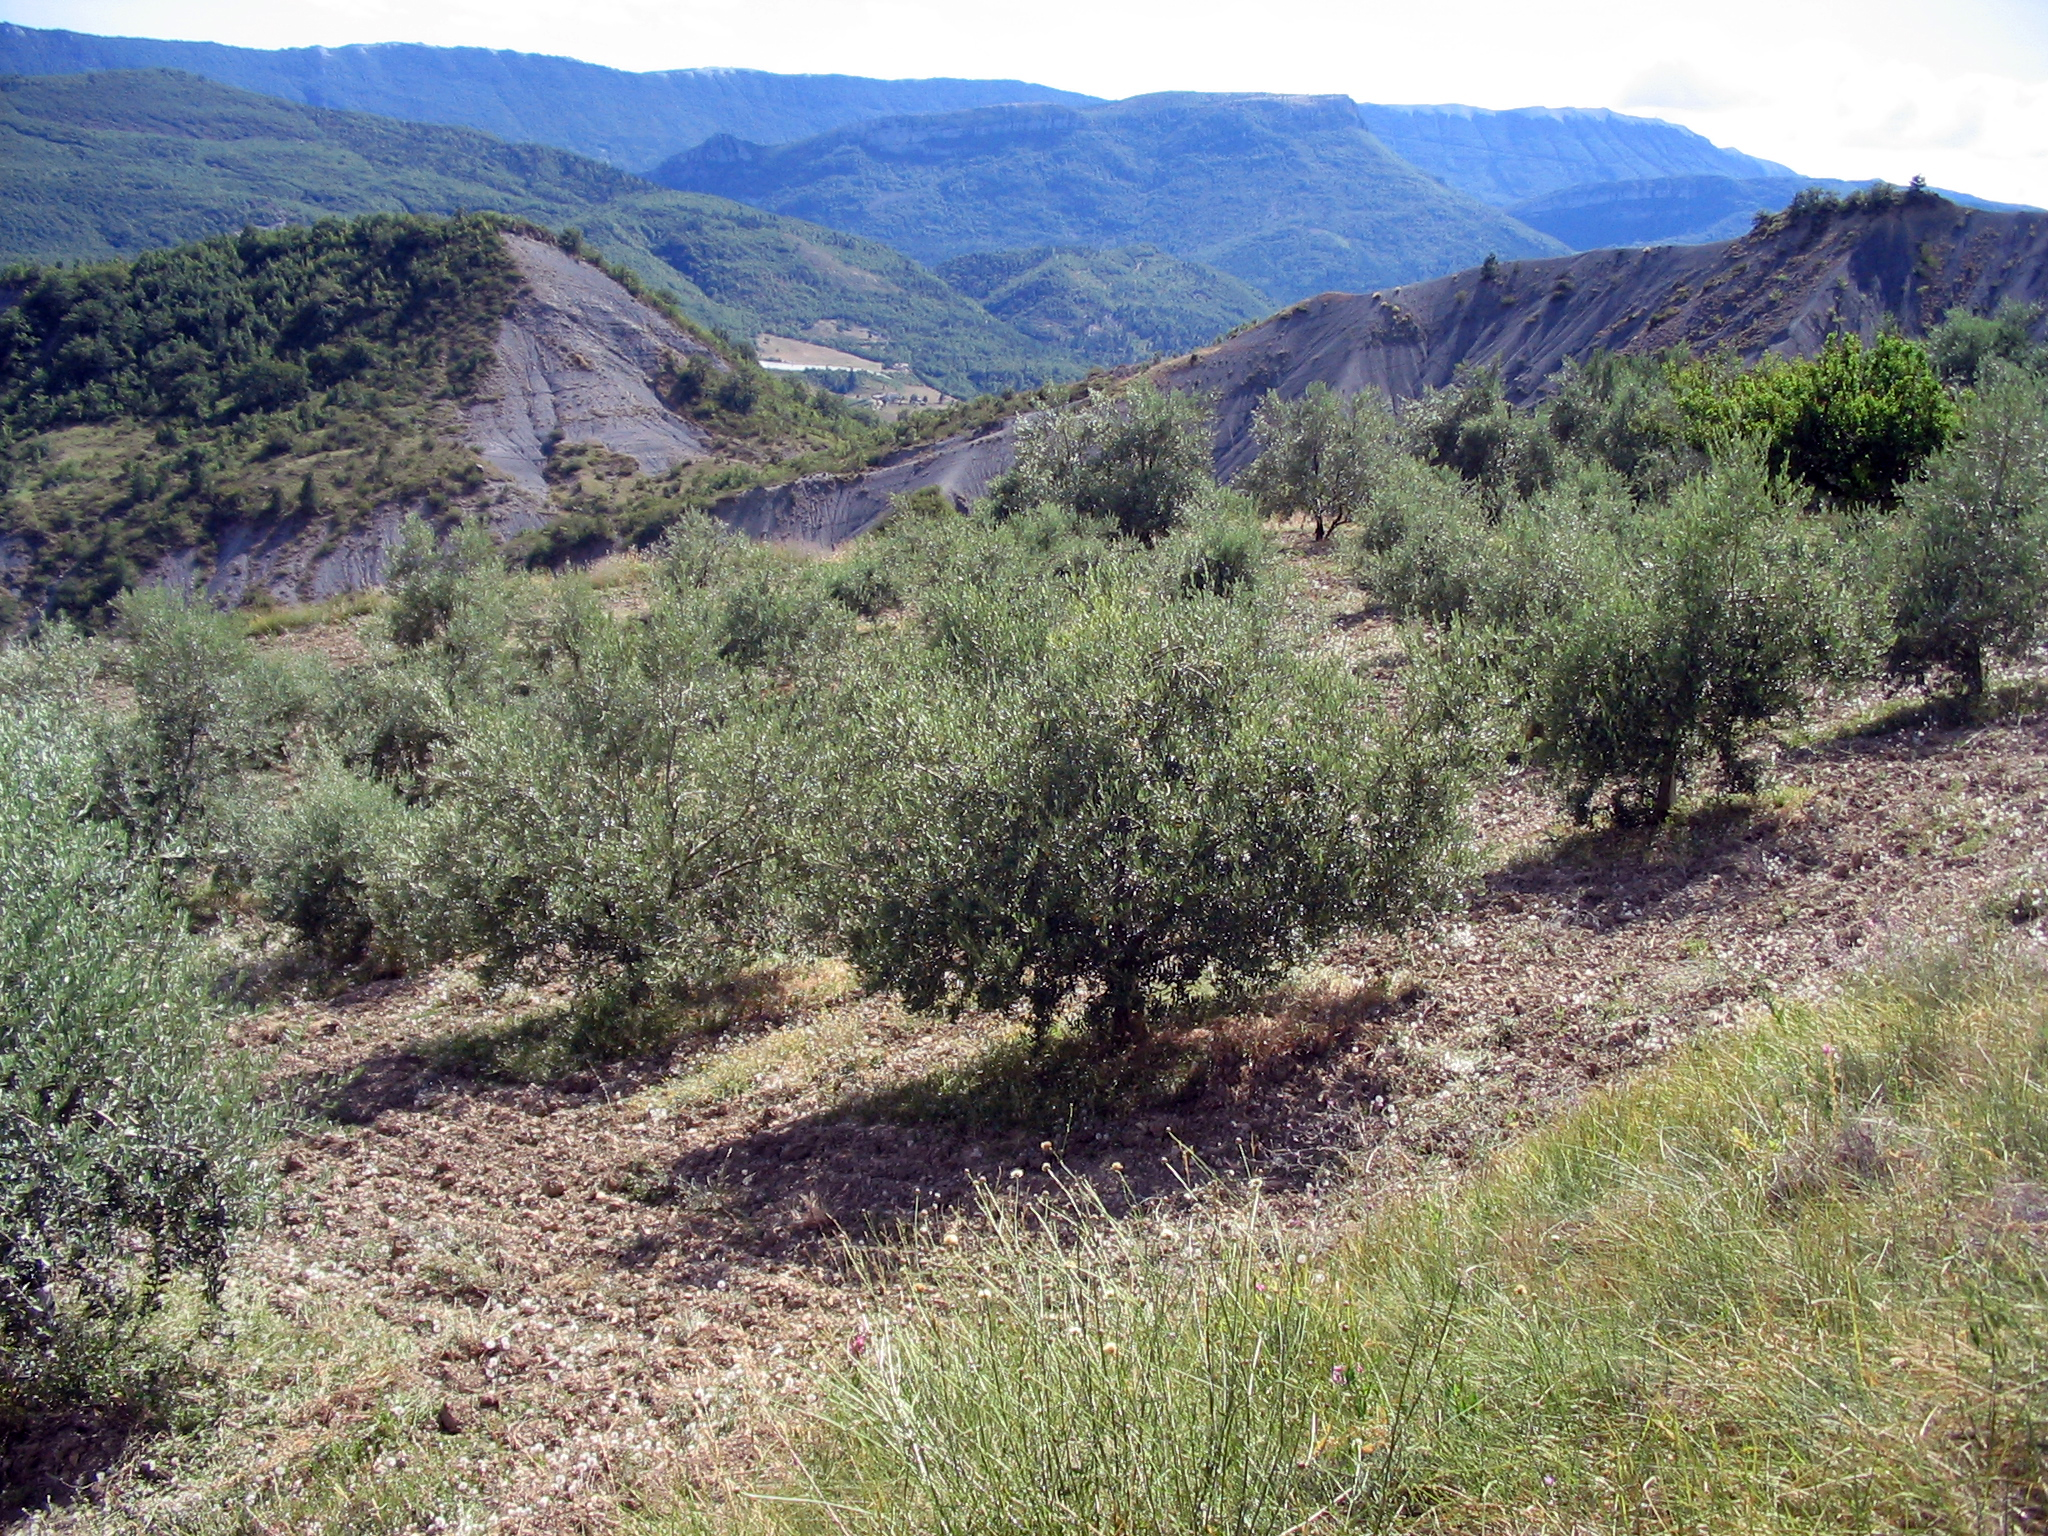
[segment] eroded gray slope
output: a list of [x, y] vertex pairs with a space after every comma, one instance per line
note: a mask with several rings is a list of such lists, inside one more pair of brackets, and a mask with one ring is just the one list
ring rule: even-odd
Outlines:
[[866, 531], [888, 517], [894, 497], [927, 488], [937, 488], [962, 505], [986, 495], [990, 483], [1013, 463], [1016, 419], [970, 433], [965, 433], [901, 455], [876, 468], [855, 475], [817, 475], [778, 485], [757, 488], [713, 506], [712, 513], [736, 528], [758, 539], [830, 549]]
[[542, 241], [508, 234], [506, 244], [526, 283], [526, 292], [501, 324], [493, 366], [464, 412], [472, 440], [484, 461], [530, 492], [545, 494], [544, 466], [549, 442], [593, 442], [634, 459], [647, 474], [710, 456], [711, 444], [701, 429], [668, 409], [656, 393], [663, 371], [694, 355], [726, 367], [705, 345], [641, 302], [601, 270]]
[[1565, 363], [1601, 350], [1649, 355], [1673, 348], [1703, 353], [1812, 355], [1837, 331], [1872, 339], [1888, 324], [1921, 336], [1952, 309], [1988, 313], [2009, 300], [2031, 305], [2048, 299], [2048, 214], [1983, 212], [1925, 196], [1889, 208], [1819, 214], [1719, 244], [1600, 251], [1551, 260], [1503, 263], [1491, 277], [1481, 269], [1369, 295], [1323, 294], [1199, 355], [1159, 370], [1164, 386], [1213, 392], [1219, 404], [1218, 468], [1233, 474], [1255, 455], [1249, 417], [1269, 388], [1293, 398], [1317, 382], [1348, 394], [1374, 387], [1397, 401], [1449, 383], [1465, 363], [1497, 367], [1510, 399], [1527, 404]]

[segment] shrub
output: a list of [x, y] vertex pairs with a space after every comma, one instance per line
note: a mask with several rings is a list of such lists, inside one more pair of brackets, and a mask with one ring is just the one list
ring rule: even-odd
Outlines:
[[1179, 516], [1211, 483], [1213, 425], [1209, 407], [1193, 395], [1160, 391], [1143, 380], [1119, 396], [1099, 398], [1083, 406], [1025, 417], [1016, 427], [1016, 465], [990, 487], [990, 502], [997, 517], [1008, 517], [1048, 502], [1111, 524], [1119, 534], [1151, 543], [1169, 530]]
[[1417, 466], [1387, 506], [1402, 528], [1400, 538], [1378, 552], [1361, 539], [1352, 549], [1352, 567], [1361, 583], [1400, 615], [1444, 623], [1454, 619], [1497, 630], [1527, 633], [1575, 600], [1577, 565], [1619, 520], [1634, 516], [1626, 495], [1597, 477], [1572, 479], [1495, 515], [1484, 506], [1475, 490], [1446, 472]]
[[1926, 474], [1908, 488], [1892, 539], [1895, 637], [1889, 660], [1893, 670], [1921, 677], [1940, 671], [1955, 675], [1971, 698], [1984, 691], [1988, 658], [2017, 658], [2032, 649], [2048, 620], [2048, 382], [2009, 365], [1992, 364], [1980, 392], [1964, 401], [1961, 439], [1929, 462]]
[[1489, 506], [1497, 508], [1516, 498], [1525, 499], [1549, 482], [1555, 470], [1555, 454], [1549, 437], [1531, 417], [1517, 414], [1508, 403], [1497, 368], [1461, 365], [1451, 386], [1429, 392], [1406, 408], [1400, 425], [1410, 451], [1431, 465], [1451, 469], [1480, 489]]
[[899, 988], [911, 1008], [1027, 1005], [1041, 1033], [1070, 999], [1085, 999], [1091, 1028], [1114, 1039], [1142, 1030], [1147, 1013], [1213, 988], [1227, 996], [1273, 977], [1346, 925], [1403, 918], [1439, 895], [1458, 835], [1457, 785], [1427, 754], [1366, 717], [1358, 687], [1340, 667], [1288, 655], [1263, 602], [1195, 594], [1160, 603], [1154, 566], [1125, 554], [1080, 578], [990, 581], [930, 616], [924, 644], [902, 647], [854, 698], [834, 781], [866, 788], [839, 812], [837, 916], [850, 955], [870, 981]]
[[1706, 456], [1691, 444], [1688, 421], [1671, 386], [1669, 370], [1658, 360], [1629, 357], [1602, 351], [1583, 361], [1569, 361], [1556, 377], [1541, 419], [1551, 438], [1568, 453], [1603, 464], [1624, 477], [1636, 496], [1645, 499], [1665, 499], [1681, 482], [1706, 468]]
[[1291, 402], [1270, 391], [1254, 413], [1253, 430], [1262, 452], [1238, 482], [1238, 488], [1255, 499], [1265, 516], [1309, 516], [1318, 542], [1371, 505], [1398, 450], [1393, 444], [1394, 422], [1376, 391], [1345, 399], [1319, 383]]
[[903, 593], [884, 563], [871, 552], [863, 552], [835, 571], [828, 580], [826, 590], [831, 599], [852, 612], [863, 617], [873, 618], [903, 606]]
[[1772, 360], [1744, 373], [1707, 363], [1689, 364], [1673, 371], [1681, 406], [1693, 422], [1696, 440], [1709, 445], [1716, 437], [1743, 436], [1762, 444], [1771, 467], [1799, 478], [1821, 495], [1843, 503], [1888, 505], [1923, 461], [1943, 446], [1959, 424], [1956, 410], [1922, 347], [1888, 332], [1867, 349], [1856, 335], [1833, 335], [1817, 358], [1796, 362]]
[[846, 613], [835, 602], [816, 562], [800, 556], [793, 559], [766, 546], [751, 546], [737, 573], [721, 588], [717, 597], [719, 656], [736, 666], [788, 672], [810, 654], [834, 650], [846, 637]]
[[1617, 821], [1663, 821], [1701, 758], [1713, 757], [1731, 789], [1754, 788], [1754, 769], [1743, 753], [1753, 730], [1799, 705], [1815, 682], [1857, 669], [1868, 624], [1845, 553], [1826, 525], [1780, 505], [1759, 463], [1737, 457], [1681, 489], [1668, 507], [1647, 509], [1633, 522], [1606, 536], [1592, 529], [1573, 578], [1580, 595], [1542, 626], [1532, 640], [1531, 698], [1537, 757], [1558, 771], [1572, 815], [1584, 821], [1596, 794], [1609, 789]]
[[41, 697], [0, 714], [0, 1208], [0, 1388], [16, 1409], [69, 1401], [105, 1389], [167, 1281], [189, 1273], [217, 1293], [235, 1235], [256, 1219], [263, 1185], [258, 1166], [265, 1121], [252, 1104], [253, 1078], [227, 1044], [191, 943], [154, 894], [145, 868], [129, 861], [120, 829], [91, 819], [99, 750], [79, 721], [85, 700]]
[[248, 771], [278, 761], [287, 732], [312, 704], [312, 684], [301, 670], [256, 654], [239, 620], [187, 595], [160, 587], [125, 592], [117, 600], [117, 674], [133, 690], [135, 710], [114, 728], [104, 770], [102, 811], [124, 824], [138, 852], [184, 872], [233, 861], [239, 852]]
[[1185, 595], [1208, 594], [1218, 596], [1246, 595], [1270, 575], [1273, 554], [1271, 542], [1258, 521], [1256, 510], [1245, 497], [1219, 491], [1189, 517], [1160, 550], [1170, 590]]
[[[386, 617], [392, 642], [402, 648], [416, 649], [438, 641], [457, 653], [471, 646], [490, 647], [502, 633], [506, 617], [501, 605], [506, 582], [503, 554], [480, 521], [466, 520], [444, 540], [420, 517], [413, 513], [405, 519], [384, 575], [391, 604]], [[456, 626], [458, 613], [467, 620], [466, 626]]]
[[1973, 388], [1994, 360], [2037, 369], [2044, 361], [2044, 349], [2034, 341], [2034, 334], [2043, 317], [2042, 308], [2008, 301], [1991, 317], [1952, 312], [1928, 337], [1927, 347], [1931, 363], [1944, 382], [1955, 388]]
[[265, 915], [281, 923], [334, 964], [349, 964], [364, 957], [376, 928], [376, 893], [383, 889], [382, 866], [391, 851], [405, 809], [389, 787], [357, 775], [331, 756], [321, 755], [312, 764], [301, 785], [267, 831], [258, 859], [258, 886]]
[[719, 605], [706, 593], [664, 593], [644, 619], [613, 620], [581, 582], [571, 582], [527, 637], [521, 688], [464, 702], [430, 774], [435, 800], [398, 871], [403, 886], [388, 898], [413, 915], [412, 945], [432, 956], [478, 954], [487, 978], [551, 978], [567, 968], [583, 991], [609, 987], [636, 1001], [658, 986], [692, 984], [755, 954], [779, 911], [778, 867], [800, 820], [797, 791], [811, 771], [794, 719], [801, 699], [770, 676], [736, 669], [722, 658]]

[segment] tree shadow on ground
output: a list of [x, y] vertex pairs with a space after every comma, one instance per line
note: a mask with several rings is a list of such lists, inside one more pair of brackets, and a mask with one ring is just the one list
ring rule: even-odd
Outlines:
[[91, 1496], [100, 1477], [120, 1462], [140, 1426], [142, 1415], [131, 1406], [73, 1407], [0, 1426], [0, 1525], [13, 1525], [40, 1513]]
[[[574, 1107], [596, 1096], [621, 1097], [675, 1071], [680, 1052], [712, 1046], [736, 1033], [779, 1025], [789, 1012], [787, 976], [777, 970], [751, 973], [689, 995], [661, 997], [627, 1008], [603, 1000], [554, 1002], [484, 1027], [455, 1031], [380, 1052], [339, 1072], [312, 1070], [280, 1081], [277, 1091], [304, 1115], [344, 1125], [370, 1125], [386, 1112], [423, 1109], [444, 1098], [482, 1087], [519, 1086], [550, 1107]], [[371, 1001], [400, 983], [381, 982], [339, 1002]]]
[[636, 1193], [647, 1204], [673, 1207], [683, 1224], [719, 1228], [761, 1251], [781, 1254], [831, 1236], [888, 1241], [910, 1227], [974, 1204], [984, 1186], [1034, 1197], [1077, 1181], [1092, 1185], [1115, 1211], [1186, 1191], [1227, 1173], [1296, 1185], [1360, 1146], [1361, 1124], [1384, 1093], [1391, 1022], [1409, 1004], [1371, 988], [1346, 985], [1272, 997], [1228, 1017], [1162, 1028], [1135, 1048], [1110, 1052], [1083, 1036], [1059, 1035], [1037, 1047], [1023, 1035], [995, 1039], [967, 1061], [781, 1124], [757, 1127], [677, 1157], [658, 1185]]

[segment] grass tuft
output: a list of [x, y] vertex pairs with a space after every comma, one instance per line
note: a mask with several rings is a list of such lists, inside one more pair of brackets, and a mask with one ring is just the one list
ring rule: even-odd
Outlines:
[[1094, 1190], [1074, 1185], [1063, 1211], [987, 1200], [988, 1243], [933, 1247], [899, 1286], [908, 1316], [881, 1326], [832, 1384], [829, 1407], [781, 1489], [675, 1518], [727, 1528], [901, 1532], [1362, 1531], [2024, 1530], [2048, 1501], [2048, 976], [2012, 958], [1954, 955], [1925, 961], [1819, 1007], [1778, 1005], [1755, 1027], [1699, 1041], [1656, 1072], [1589, 1099], [1461, 1185], [1385, 1209], [1337, 1251], [1293, 1251], [1255, 1213], [1217, 1230], [1186, 1216], [1115, 1222]]

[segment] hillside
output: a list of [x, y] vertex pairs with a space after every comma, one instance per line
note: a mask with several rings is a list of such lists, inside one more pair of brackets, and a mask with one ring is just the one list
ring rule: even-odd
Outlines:
[[876, 121], [788, 145], [766, 146], [722, 136], [665, 163], [650, 175], [665, 185], [724, 196], [881, 240], [930, 263], [974, 253], [1044, 246], [1118, 247], [1146, 243], [1227, 272], [1278, 304], [1330, 289], [1365, 289], [1436, 275], [1485, 257], [1549, 254], [1558, 244], [1406, 164], [1364, 129], [1346, 98], [1172, 93], [1089, 107], [1016, 106]]
[[635, 73], [564, 58], [488, 49], [435, 47], [400, 43], [274, 50], [139, 38], [108, 37], [0, 23], [0, 74], [70, 74], [166, 67], [305, 105], [475, 128], [512, 141], [550, 144], [636, 171], [720, 132], [771, 142], [801, 138], [868, 118], [1014, 102], [1083, 102], [1092, 98], [1023, 82], [941, 79], [888, 81], [845, 76], [788, 76], [753, 70], [706, 68]]
[[[1571, 186], [1512, 205], [1510, 213], [1577, 250], [1632, 245], [1708, 243], [1736, 238], [1747, 232], [1758, 211], [1779, 209], [1810, 186], [1836, 194], [1853, 194], [1867, 184], [1820, 178], [1687, 175], [1637, 180], [1618, 180]], [[1933, 189], [1958, 205], [1994, 211], [2021, 211], [2021, 205], [1998, 203], [1943, 189]]]
[[537, 562], [636, 536], [649, 539], [687, 510], [806, 464], [877, 452], [907, 435], [804, 385], [766, 372], [726, 343], [645, 299], [544, 232], [487, 214], [445, 219], [382, 214], [215, 238], [114, 265], [15, 270], [0, 297], [0, 630], [40, 611], [98, 620], [120, 590], [150, 580], [193, 586], [220, 603], [323, 601], [379, 584], [405, 516], [476, 517]]
[[1511, 401], [1527, 402], [1565, 362], [1602, 350], [1643, 354], [1678, 348], [1698, 354], [1728, 351], [1750, 360], [1765, 352], [1809, 356], [1838, 330], [1871, 339], [1887, 324], [1919, 337], [1951, 309], [1988, 314], [2007, 302], [2033, 304], [2048, 300], [2048, 215], [1970, 210], [1930, 194], [1896, 194], [1768, 217], [1741, 239], [1713, 244], [1590, 252], [1566, 258], [1513, 263], [1368, 295], [1328, 294], [1296, 307], [1159, 374], [1173, 388], [1215, 391], [1219, 398], [1219, 467], [1233, 472], [1252, 457], [1249, 414], [1268, 389], [1296, 396], [1318, 381], [1347, 393], [1375, 387], [1400, 400], [1449, 383], [1469, 363], [1497, 367]]
[[[1256, 456], [1250, 416], [1269, 389], [1294, 398], [1318, 382], [1346, 394], [1373, 387], [1400, 401], [1449, 384], [1467, 363], [1498, 367], [1511, 400], [1527, 404], [1566, 362], [1607, 351], [1812, 355], [1835, 330], [1872, 338], [1888, 324], [1920, 336], [1951, 309], [1988, 314], [2006, 302], [2048, 302], [2048, 214], [1973, 211], [1924, 193], [1888, 201], [1863, 194], [1847, 205], [1772, 216], [1739, 241], [1592, 252], [1564, 258], [1513, 263], [1368, 295], [1324, 294], [1152, 373], [1165, 387], [1210, 393], [1217, 401], [1216, 468], [1232, 477]], [[987, 429], [947, 439], [860, 475], [818, 475], [748, 491], [727, 510], [756, 534], [830, 545], [852, 537], [888, 514], [893, 496], [930, 485], [958, 498], [976, 495], [1011, 463], [1009, 436]]]
[[1503, 207], [1583, 184], [1679, 177], [1765, 178], [1794, 176], [1789, 168], [1718, 146], [1681, 125], [1599, 109], [1533, 107], [1498, 111], [1456, 105], [1404, 106], [1361, 104], [1357, 110], [1364, 125], [1396, 154], [1480, 201]]
[[0, 260], [113, 259], [230, 230], [372, 211], [438, 213], [490, 208], [553, 227], [580, 226], [593, 245], [706, 324], [746, 339], [764, 331], [797, 336], [834, 321], [872, 339], [850, 343], [886, 361], [902, 359], [949, 393], [963, 395], [1078, 371], [1074, 362], [1019, 333], [906, 257], [877, 243], [719, 199], [658, 188], [599, 162], [545, 146], [507, 144], [478, 132], [305, 107], [165, 71], [0, 79]]
[[1055, 247], [977, 253], [954, 258], [936, 268], [941, 277], [1028, 336], [1062, 352], [1106, 367], [1136, 362], [1206, 343], [1242, 322], [1266, 314], [1269, 306], [1258, 292], [1227, 273], [1167, 254], [1153, 245], [1109, 250]]

